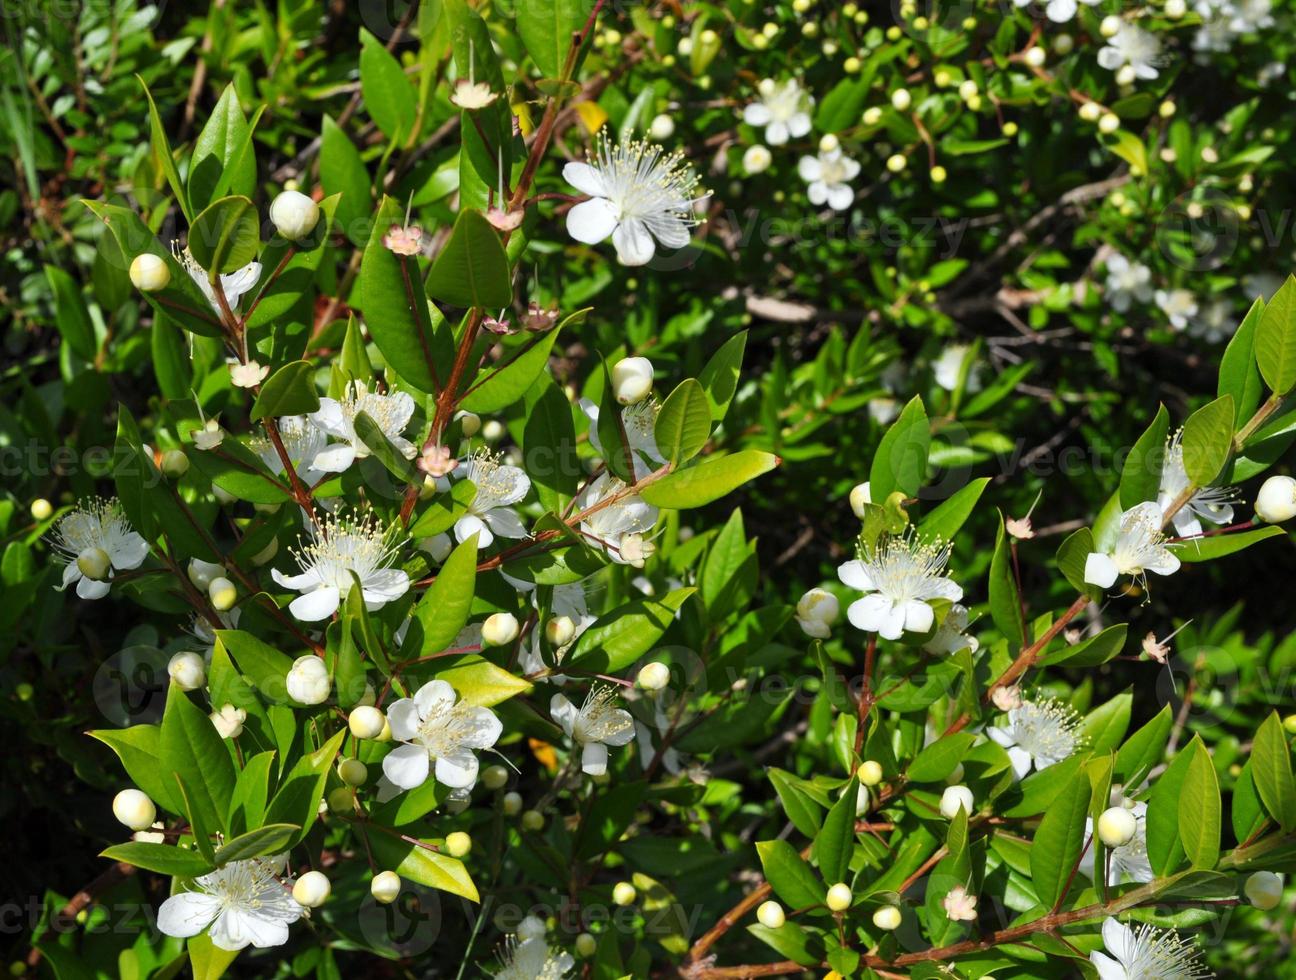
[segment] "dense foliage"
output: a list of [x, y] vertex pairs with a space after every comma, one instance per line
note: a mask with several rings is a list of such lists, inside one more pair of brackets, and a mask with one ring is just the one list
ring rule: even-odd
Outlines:
[[211, 3], [209, 7], [102, 0], [9, 7], [0, 88], [5, 369], [0, 374], [0, 669], [12, 899], [4, 908], [12, 969], [66, 978], [176, 976], [839, 977], [1292, 976], [1286, 875], [1296, 869], [1289, 521], [1296, 513], [1289, 451], [1296, 434], [1296, 279], [1291, 278], [1289, 10], [1268, 0], [886, 4], [783, 1], [428, 0], [401, 4]]

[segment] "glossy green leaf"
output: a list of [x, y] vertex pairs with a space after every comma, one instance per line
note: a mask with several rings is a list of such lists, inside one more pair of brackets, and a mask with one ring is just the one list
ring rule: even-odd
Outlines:
[[493, 310], [508, 306], [512, 301], [512, 276], [505, 250], [495, 229], [478, 210], [466, 209], [460, 212], [449, 240], [437, 257], [427, 278], [427, 291], [434, 298], [458, 307], [475, 307]]
[[374, 857], [380, 867], [396, 871], [403, 878], [436, 889], [460, 896], [474, 902], [480, 902], [478, 891], [462, 861], [384, 833], [374, 833], [369, 836]]
[[886, 432], [874, 456], [870, 470], [870, 486], [872, 499], [883, 502], [894, 492], [899, 491], [912, 498], [916, 496], [925, 476], [931, 438], [928, 418], [921, 399], [917, 396], [905, 406], [898, 418]]
[[417, 97], [414, 87], [397, 60], [372, 33], [362, 27], [360, 34], [361, 48], [359, 61], [361, 88], [366, 110], [383, 134], [396, 143], [402, 143], [412, 134], [417, 114]]
[[304, 359], [288, 363], [273, 373], [262, 385], [251, 411], [250, 418], [254, 421], [264, 418], [309, 414], [319, 410], [320, 402], [314, 379], [315, 365]]
[[1188, 858], [1194, 868], [1212, 869], [1219, 860], [1222, 805], [1217, 777], [1208, 751], [1198, 740], [1192, 745], [1192, 756], [1185, 773], [1179, 796], [1178, 811], [1181, 843]]
[[1090, 801], [1090, 785], [1088, 779], [1074, 779], [1066, 786], [1046, 812], [1034, 835], [1030, 853], [1031, 879], [1041, 903], [1047, 908], [1055, 907], [1064, 898], [1072, 872], [1080, 857], [1085, 841], [1085, 823]]
[[693, 379], [685, 379], [675, 388], [662, 405], [657, 417], [654, 433], [659, 453], [670, 463], [678, 465], [692, 458], [702, 449], [710, 435], [711, 415], [705, 390], [699, 382]]
[[224, 829], [227, 804], [235, 786], [235, 773], [229, 752], [206, 712], [196, 706], [183, 691], [173, 683], [169, 688], [161, 729], [159, 762], [165, 773], [178, 774], [184, 779], [194, 820], [215, 831]]
[[1192, 414], [1184, 424], [1182, 438], [1183, 465], [1190, 480], [1197, 486], [1208, 486], [1222, 472], [1231, 452], [1233, 436], [1234, 408], [1231, 396], [1225, 395], [1204, 406]]
[[426, 656], [448, 648], [467, 622], [475, 590], [478, 547], [478, 535], [474, 533], [451, 552], [414, 610], [414, 615], [422, 630], [422, 639], [418, 655]]
[[1296, 386], [1296, 277], [1291, 275], [1263, 308], [1255, 335], [1254, 354], [1260, 374], [1275, 393], [1283, 395]]
[[775, 468], [781, 462], [776, 455], [756, 450], [744, 450], [724, 456], [711, 456], [694, 465], [677, 471], [644, 486], [640, 492], [641, 499], [655, 506], [680, 509], [700, 507], [719, 499], [746, 483]]
[[188, 247], [199, 266], [210, 274], [214, 272], [224, 274], [234, 272], [256, 259], [260, 248], [260, 220], [255, 206], [249, 198], [241, 196], [227, 196], [213, 202], [196, 217], [190, 229]]
[[213, 868], [212, 864], [195, 851], [160, 843], [130, 841], [109, 847], [100, 853], [100, 857], [122, 862], [150, 871], [175, 877], [188, 879], [210, 872]]
[[1160, 405], [1153, 421], [1137, 440], [1126, 459], [1121, 472], [1119, 488], [1120, 504], [1123, 509], [1128, 509], [1142, 502], [1157, 499], [1161, 481], [1161, 475], [1169, 429], [1169, 414], [1164, 405]]
[[1296, 827], [1296, 781], [1293, 777], [1290, 748], [1283, 726], [1276, 712], [1271, 712], [1261, 724], [1256, 734], [1250, 760], [1255, 787], [1265, 809], [1286, 834]]

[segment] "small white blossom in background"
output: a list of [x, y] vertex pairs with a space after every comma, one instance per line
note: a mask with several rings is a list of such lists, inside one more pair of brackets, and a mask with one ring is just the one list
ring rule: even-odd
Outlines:
[[[1146, 803], [1135, 802], [1126, 807], [1118, 807], [1105, 812], [1100, 816], [1097, 827], [1098, 834], [1108, 849], [1107, 885], [1115, 886], [1125, 879], [1138, 883], [1151, 882], [1155, 876], [1148, 859], [1146, 833]], [[1079, 866], [1082, 873], [1097, 884], [1097, 871], [1095, 865], [1095, 848], [1091, 846], [1082, 855]], [[1086, 839], [1094, 834], [1095, 828], [1092, 818], [1086, 818]], [[1125, 837], [1125, 842], [1117, 844], [1108, 843]], [[1113, 833], [1118, 829], [1123, 832], [1119, 835]]]
[[952, 785], [946, 787], [942, 794], [939, 805], [940, 814], [947, 819], [953, 820], [961, 809], [970, 817], [974, 813], [975, 801], [971, 791], [966, 785]]
[[757, 144], [748, 148], [744, 153], [742, 159], [742, 165], [745, 172], [749, 175], [755, 175], [766, 171], [772, 163], [772, 155], [768, 148], [761, 144]]
[[412, 698], [402, 698], [392, 703], [386, 712], [393, 739], [401, 743], [382, 760], [385, 785], [379, 787], [380, 802], [390, 798], [400, 791], [413, 789], [423, 784], [434, 771], [437, 781], [453, 789], [469, 789], [476, 783], [479, 769], [476, 751], [492, 748], [502, 732], [502, 724], [491, 710], [459, 699], [453, 687], [445, 680], [433, 680], [419, 688]]
[[804, 633], [812, 638], [825, 639], [831, 635], [831, 627], [837, 621], [840, 611], [838, 599], [830, 592], [821, 588], [814, 588], [803, 594], [796, 607], [796, 616], [798, 624]]
[[1169, 290], [1155, 290], [1154, 297], [1157, 305], [1166, 316], [1172, 327], [1177, 330], [1184, 330], [1198, 311], [1198, 305], [1195, 297], [1188, 289], [1177, 288]]
[[892, 537], [879, 544], [870, 556], [843, 563], [838, 569], [839, 578], [846, 585], [865, 593], [864, 597], [853, 602], [847, 609], [848, 620], [857, 628], [894, 641], [905, 631], [924, 633], [934, 624], [934, 612], [929, 602], [943, 598], [955, 603], [962, 598], [962, 588], [942, 574], [950, 556], [949, 546], [937, 543], [923, 542], [911, 533], [901, 537]]
[[[1065, 23], [1074, 17], [1078, 9], [1077, 0], [1049, 0], [1045, 8], [1045, 13], [1048, 19], [1055, 23]], [[1014, 0], [1015, 5], [1020, 8], [1028, 7], [1033, 0]], [[1080, 0], [1090, 7], [1098, 4], [1101, 0]]]
[[82, 503], [59, 520], [53, 531], [52, 543], [65, 563], [59, 592], [75, 584], [77, 595], [84, 599], [100, 599], [108, 594], [113, 573], [138, 568], [149, 554], [148, 543], [130, 527], [116, 499], [93, 499]]
[[[242, 296], [254, 288], [261, 275], [262, 267], [259, 262], [253, 261], [231, 273], [219, 275], [222, 291], [231, 311], [237, 311]], [[198, 264], [187, 247], [181, 250], [173, 243], [173, 252], [177, 261], [181, 264], [207, 300], [218, 317], [223, 314], [214, 289], [205, 270]]]
[[979, 641], [975, 638], [967, 635], [966, 631], [969, 624], [969, 610], [964, 606], [955, 602], [949, 610], [932, 638], [922, 645], [926, 652], [944, 655], [952, 655], [964, 649], [975, 654], [979, 648]]
[[156, 817], [156, 807], [150, 798], [138, 789], [130, 788], [119, 792], [113, 799], [112, 808], [114, 816], [118, 821], [133, 831], [144, 831], [152, 826]]
[[206, 683], [205, 662], [202, 656], [193, 652], [181, 652], [173, 655], [168, 662], [167, 670], [169, 678], [182, 690], [187, 691], [197, 690]]
[[1131, 261], [1123, 255], [1113, 254], [1106, 261], [1107, 276], [1105, 288], [1105, 294], [1108, 304], [1116, 311], [1122, 313], [1128, 311], [1133, 301], [1146, 303], [1152, 300], [1154, 292], [1151, 282], [1151, 270], [1145, 265]]
[[814, 101], [794, 78], [781, 83], [767, 77], [758, 84], [760, 100], [745, 107], [742, 118], [749, 125], [764, 129], [764, 139], [770, 146], [779, 146], [787, 143], [790, 138], [800, 138], [810, 132], [812, 122], [810, 112]]
[[231, 359], [228, 364], [232, 384], [237, 387], [250, 389], [256, 387], [262, 383], [269, 374], [269, 366], [264, 366], [253, 360], [243, 363]]
[[[944, 390], [952, 392], [957, 389], [964, 365], [970, 355], [971, 346], [963, 344], [953, 344], [946, 347], [932, 365], [935, 382]], [[968, 367], [964, 390], [969, 394], [977, 392], [981, 385], [976, 365], [972, 364]]]
[[531, 486], [530, 479], [522, 469], [502, 462], [502, 454], [481, 450], [469, 456], [461, 468], [462, 478], [473, 483], [476, 493], [465, 514], [455, 524], [453, 529], [456, 540], [462, 543], [476, 533], [478, 549], [489, 547], [496, 535], [511, 539], [526, 538], [527, 531], [520, 518], [511, 508], [526, 496]]
[[518, 937], [509, 939], [500, 954], [500, 968], [492, 975], [497, 980], [566, 980], [576, 963], [571, 955], [559, 950], [551, 950], [542, 934], [524, 939], [519, 931]]
[[401, 226], [393, 225], [382, 238], [382, 244], [390, 251], [397, 255], [408, 256], [417, 255], [422, 249], [422, 229], [417, 226]]
[[1182, 939], [1174, 930], [1161, 930], [1145, 923], [1135, 930], [1113, 918], [1106, 918], [1102, 928], [1103, 941], [1106, 952], [1096, 951], [1090, 953], [1090, 961], [1096, 969], [1100, 980], [1152, 980], [1157, 977], [1172, 980], [1205, 980], [1213, 975], [1201, 964], [1197, 947], [1191, 940]]
[[961, 885], [954, 885], [942, 899], [942, 906], [948, 918], [952, 921], [975, 921], [977, 917], [977, 897], [968, 893], [965, 887]]
[[236, 951], [251, 945], [257, 948], [280, 946], [288, 941], [290, 924], [301, 918], [305, 909], [292, 897], [287, 883], [279, 880], [286, 861], [286, 854], [276, 857], [234, 861], [193, 881], [197, 889], [169, 897], [159, 909], [157, 925], [163, 934], [178, 938], [189, 938], [208, 930], [212, 945], [227, 951]]
[[310, 421], [327, 435], [344, 441], [328, 445], [315, 456], [310, 466], [322, 472], [343, 472], [356, 460], [368, 457], [371, 452], [355, 430], [355, 419], [362, 412], [376, 423], [388, 441], [408, 460], [417, 456], [417, 449], [401, 435], [414, 414], [415, 402], [408, 393], [401, 391], [384, 394], [370, 390], [361, 381], [353, 381], [342, 400], [325, 397], [320, 399], [320, 408], [309, 416]]
[[1219, 344], [1230, 338], [1236, 331], [1237, 323], [1232, 304], [1226, 300], [1215, 300], [1206, 304], [1197, 317], [1187, 327], [1188, 334], [1210, 344]]
[[153, 292], [162, 290], [169, 284], [171, 276], [169, 267], [163, 257], [150, 253], [142, 253], [134, 258], [129, 269], [129, 278], [136, 288], [144, 292]]
[[1084, 582], [1103, 588], [1110, 588], [1120, 575], [1142, 576], [1148, 570], [1164, 576], [1172, 574], [1180, 568], [1180, 559], [1165, 546], [1165, 537], [1161, 529], [1163, 514], [1161, 506], [1154, 501], [1145, 501], [1126, 511], [1121, 516], [1115, 542], [1109, 550], [1089, 553], [1085, 561]]
[[1160, 73], [1157, 66], [1161, 53], [1160, 41], [1155, 35], [1131, 23], [1122, 21], [1113, 35], [1108, 38], [1108, 44], [1099, 50], [1097, 59], [1100, 66], [1111, 71], [1118, 72], [1125, 67], [1131, 68], [1136, 78], [1146, 80], [1156, 79]]
[[303, 593], [288, 606], [294, 617], [304, 621], [318, 621], [333, 616], [354, 584], [353, 573], [359, 580], [366, 608], [373, 611], [404, 595], [410, 584], [408, 574], [403, 570], [391, 567], [397, 547], [388, 543], [386, 535], [372, 515], [354, 518], [331, 515], [324, 519], [310, 541], [293, 552], [301, 572], [296, 575], [286, 575], [275, 569], [270, 570], [273, 580], [284, 588]]
[[992, 703], [1001, 711], [1008, 712], [1020, 707], [1023, 702], [1019, 685], [996, 686], [992, 691], [991, 696]]
[[625, 357], [612, 366], [610, 375], [616, 400], [623, 405], [630, 405], [641, 401], [651, 393], [654, 376], [654, 369], [650, 360], [643, 357]]
[[624, 746], [634, 738], [634, 726], [632, 716], [625, 710], [615, 706], [616, 690], [613, 686], [596, 684], [589, 692], [582, 706], [578, 710], [563, 694], [554, 694], [550, 704], [551, 717], [563, 728], [566, 735], [582, 750], [582, 769], [586, 774], [597, 776], [606, 773], [608, 756], [607, 746]]
[[644, 265], [654, 257], [657, 243], [669, 248], [681, 248], [689, 244], [691, 228], [698, 224], [693, 208], [706, 197], [697, 194], [698, 180], [679, 153], [663, 154], [661, 147], [637, 141], [613, 142], [604, 130], [596, 137], [594, 153], [586, 163], [568, 162], [563, 169], [563, 179], [591, 198], [572, 207], [567, 214], [567, 230], [576, 241], [595, 245], [611, 237], [620, 263], [630, 266]]
[[[1230, 524], [1235, 516], [1232, 502], [1236, 495], [1234, 489], [1227, 487], [1204, 487], [1195, 491], [1187, 503], [1179, 508], [1172, 517], [1172, 523], [1177, 534], [1182, 537], [1199, 536], [1203, 531], [1201, 519], [1217, 525]], [[1178, 430], [1168, 440], [1163, 458], [1157, 502], [1164, 514], [1191, 484], [1183, 462], [1182, 430]]]
[[1018, 779], [1024, 778], [1032, 769], [1041, 770], [1062, 761], [1071, 755], [1083, 744], [1082, 719], [1069, 704], [1055, 699], [1042, 701], [1022, 701], [1020, 705], [1008, 712], [1007, 728], [989, 727], [984, 734], [1005, 749]]
[[855, 160], [844, 155], [839, 147], [827, 151], [821, 150], [816, 156], [801, 156], [798, 165], [798, 173], [808, 185], [807, 196], [810, 202], [817, 206], [826, 204], [834, 210], [842, 211], [850, 207], [855, 197], [855, 192], [849, 183], [859, 174], [860, 164]]

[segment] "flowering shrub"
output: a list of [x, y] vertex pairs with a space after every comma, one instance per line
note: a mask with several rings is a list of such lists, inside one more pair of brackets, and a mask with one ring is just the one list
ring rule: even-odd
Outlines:
[[673, 3], [624, 7], [598, 0], [439, 1], [388, 11], [213, 4], [206, 17], [120, 2], [18, 14], [4, 105], [14, 189], [0, 194], [10, 241], [6, 340], [22, 366], [6, 373], [3, 650], [8, 719], [48, 786], [22, 793], [23, 838], [58, 840], [27, 877], [15, 968], [60, 976], [378, 975], [540, 977], [1179, 977], [1285, 971], [1283, 885], [1296, 854], [1290, 621], [1272, 597], [1290, 575], [1296, 480], [1284, 473], [1296, 429], [1296, 278], [1284, 280], [1286, 69], [1267, 40], [1291, 19], [1263, 2], [974, 4]]

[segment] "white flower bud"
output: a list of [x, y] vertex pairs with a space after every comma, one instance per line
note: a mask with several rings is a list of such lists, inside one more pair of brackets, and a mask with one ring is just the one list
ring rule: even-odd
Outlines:
[[1056, 36], [1052, 42], [1052, 48], [1059, 56], [1064, 56], [1073, 51], [1075, 42], [1073, 36], [1067, 33], [1063, 33]]
[[353, 708], [348, 717], [348, 724], [351, 734], [360, 739], [377, 739], [381, 733], [386, 722], [383, 712], [374, 707], [361, 705]]
[[653, 118], [649, 127], [649, 134], [651, 138], [659, 142], [669, 139], [675, 131], [675, 123], [669, 114], [662, 113]]
[[864, 760], [857, 769], [857, 776], [861, 784], [868, 787], [876, 786], [882, 781], [884, 774], [881, 764], [874, 760]]
[[1098, 128], [1101, 133], [1106, 134], [1114, 133], [1120, 127], [1120, 119], [1113, 113], [1105, 113], [1098, 119]]
[[886, 161], [886, 166], [889, 171], [893, 173], [900, 173], [907, 167], [907, 158], [901, 153], [891, 154]]
[[893, 92], [890, 97], [891, 104], [897, 111], [904, 112], [909, 108], [912, 102], [912, 97], [907, 89], [901, 88]]
[[472, 850], [472, 839], [468, 833], [457, 831], [449, 834], [445, 839], [445, 850], [453, 857], [462, 859]]
[[670, 683], [671, 677], [670, 669], [664, 662], [654, 661], [647, 664], [639, 671], [636, 682], [639, 687], [648, 691], [659, 691], [663, 689]]
[[133, 788], [120, 791], [114, 798], [112, 805], [113, 814], [118, 821], [133, 831], [141, 831], [150, 828], [156, 818], [156, 808], [153, 802], [144, 792]]
[[209, 598], [214, 608], [219, 611], [226, 611], [234, 606], [238, 597], [237, 589], [229, 579], [222, 577], [217, 577], [208, 584], [208, 592]]
[[461, 431], [464, 437], [469, 438], [473, 437], [480, 431], [482, 423], [480, 417], [474, 413], [466, 411], [460, 411], [455, 414], [454, 419], [460, 423]]
[[1100, 27], [1100, 34], [1105, 38], [1110, 38], [1116, 35], [1121, 30], [1122, 21], [1120, 17], [1113, 15], [1108, 15], [1101, 20]]
[[305, 873], [295, 883], [292, 890], [293, 898], [301, 905], [307, 908], [317, 908], [324, 904], [331, 892], [331, 884], [328, 878], [321, 872], [312, 870]]
[[481, 435], [484, 440], [489, 443], [494, 443], [500, 440], [504, 435], [506, 430], [502, 423], [495, 419], [491, 419], [482, 426]]
[[1046, 53], [1043, 48], [1036, 46], [1032, 46], [1025, 51], [1023, 56], [1027, 65], [1031, 67], [1042, 67], [1046, 60]]
[[1079, 108], [1078, 113], [1083, 120], [1087, 122], [1096, 122], [1102, 114], [1102, 106], [1095, 102], [1085, 102]]
[[548, 621], [545, 627], [545, 635], [547, 640], [553, 647], [558, 648], [565, 646], [574, 638], [576, 630], [575, 624], [569, 616], [559, 616]]
[[743, 154], [742, 165], [745, 172], [750, 175], [762, 173], [769, 168], [772, 163], [772, 155], [768, 148], [760, 144], [755, 144], [747, 149]]
[[940, 813], [947, 819], [954, 819], [960, 809], [964, 810], [969, 817], [973, 814], [975, 802], [974, 797], [970, 789], [964, 785], [951, 785], [944, 790], [940, 802]]
[[589, 932], [583, 932], [576, 937], [575, 944], [575, 950], [578, 956], [587, 959], [593, 956], [597, 950], [597, 940]]
[[1130, 65], [1124, 65], [1116, 71], [1115, 79], [1116, 83], [1121, 86], [1125, 86], [1132, 85], [1137, 77], [1134, 68]]
[[42, 498], [38, 498], [33, 500], [30, 506], [30, 513], [33, 519], [38, 522], [42, 522], [49, 519], [53, 513], [53, 507], [49, 500]]
[[296, 659], [286, 677], [287, 694], [295, 701], [304, 705], [314, 705], [322, 703], [328, 699], [331, 691], [331, 682], [326, 664], [322, 658], [314, 655], [306, 655]]
[[624, 562], [636, 568], [642, 568], [648, 559], [655, 553], [656, 547], [650, 540], [646, 540], [641, 533], [633, 532], [623, 534], [618, 544], [618, 553]]
[[835, 134], [829, 133], [821, 137], [818, 145], [820, 152], [827, 154], [835, 151], [840, 148], [840, 143], [838, 138]]
[[505, 816], [514, 816], [520, 812], [523, 803], [522, 798], [517, 792], [510, 792], [505, 794], [502, 800], [502, 810]]
[[757, 910], [757, 917], [759, 922], [766, 927], [772, 929], [779, 929], [784, 925], [786, 918], [783, 907], [777, 901], [769, 900], [762, 903]]
[[1244, 885], [1244, 892], [1249, 902], [1254, 906], [1262, 910], [1272, 910], [1282, 901], [1283, 881], [1281, 876], [1275, 873], [1267, 871], [1258, 871], [1249, 876]]
[[212, 712], [209, 717], [221, 738], [226, 739], [236, 738], [242, 733], [247, 714], [246, 710], [227, 703], [217, 711]]
[[181, 690], [191, 691], [202, 687], [206, 680], [205, 671], [205, 663], [202, 656], [193, 652], [184, 652], [176, 654], [169, 659], [167, 670], [169, 676]]
[[502, 765], [495, 764], [488, 767], [481, 774], [482, 782], [486, 789], [494, 791], [499, 789], [506, 785], [509, 777], [508, 769]]
[[487, 618], [482, 627], [482, 643], [487, 646], [501, 646], [509, 644], [515, 641], [519, 633], [520, 627], [516, 618], [513, 614], [505, 612], [493, 614]]
[[318, 204], [311, 198], [297, 191], [282, 191], [273, 201], [269, 209], [270, 219], [281, 236], [292, 241], [300, 240], [314, 229], [319, 219], [320, 210]]
[[885, 931], [892, 931], [898, 928], [901, 923], [902, 917], [900, 909], [892, 905], [887, 905], [878, 909], [873, 913], [872, 920], [875, 927]]
[[831, 628], [839, 616], [840, 606], [837, 597], [823, 588], [815, 588], [806, 592], [797, 603], [795, 615], [802, 631], [808, 636], [825, 640], [831, 635]]
[[1173, 20], [1177, 20], [1186, 15], [1187, 7], [1185, 0], [1166, 0], [1164, 7], [1164, 13], [1167, 18]]
[[107, 577], [111, 567], [111, 560], [108, 554], [103, 548], [93, 547], [83, 550], [76, 559], [77, 568], [85, 578], [95, 580], [102, 580]]
[[129, 269], [129, 276], [132, 283], [139, 291], [152, 292], [164, 289], [170, 283], [170, 270], [165, 260], [159, 256], [151, 253], [142, 253], [134, 258]]
[[843, 882], [838, 882], [828, 889], [826, 897], [826, 905], [831, 911], [838, 912], [843, 911], [850, 907], [853, 897], [850, 887]]
[[611, 380], [616, 400], [623, 405], [629, 405], [641, 401], [651, 392], [654, 376], [653, 364], [645, 357], [626, 357], [616, 363], [611, 370]]
[[870, 487], [870, 483], [866, 481], [855, 486], [850, 492], [849, 501], [852, 511], [859, 519], [863, 520], [866, 513], [866, 505], [872, 504]]
[[530, 832], [537, 832], [543, 828], [545, 822], [542, 814], [536, 810], [527, 810], [522, 814], [520, 822], [523, 830]]
[[612, 899], [614, 903], [619, 906], [627, 906], [633, 903], [637, 896], [637, 891], [633, 884], [627, 881], [620, 881], [615, 884], [612, 893]]
[[979, 88], [976, 82], [970, 78], [960, 83], [958, 90], [959, 97], [965, 101], [979, 94]]
[[444, 562], [453, 549], [454, 543], [448, 533], [441, 533], [434, 536], [418, 539], [418, 547], [429, 555], [438, 564]]
[[1137, 829], [1137, 821], [1131, 810], [1118, 806], [1107, 809], [1100, 815], [1097, 825], [1098, 836], [1104, 845], [1110, 848], [1121, 847], [1130, 842], [1135, 836]]
[[1296, 480], [1288, 476], [1271, 476], [1262, 485], [1255, 501], [1255, 512], [1257, 517], [1268, 523], [1280, 523], [1296, 517]]
[[368, 774], [367, 766], [357, 758], [343, 758], [338, 765], [338, 774], [340, 779], [349, 786], [354, 787], [362, 786], [367, 780]]
[[875, 126], [881, 121], [882, 115], [882, 108], [874, 106], [866, 109], [862, 115], [862, 122], [867, 126]]
[[542, 938], [546, 935], [547, 930], [544, 920], [534, 915], [526, 915], [518, 924], [515, 930], [516, 939], [523, 942], [531, 939]]
[[371, 882], [371, 893], [374, 899], [380, 903], [387, 904], [394, 902], [399, 895], [401, 888], [401, 879], [394, 871], [384, 871], [374, 876]]
[[182, 449], [171, 449], [163, 453], [160, 468], [162, 473], [170, 479], [177, 480], [183, 477], [189, 469], [189, 459]]

